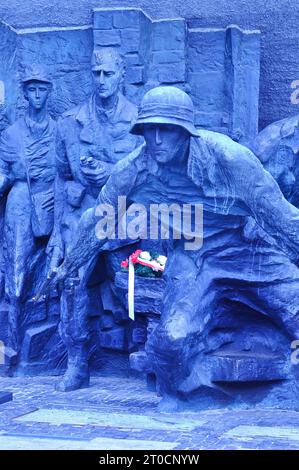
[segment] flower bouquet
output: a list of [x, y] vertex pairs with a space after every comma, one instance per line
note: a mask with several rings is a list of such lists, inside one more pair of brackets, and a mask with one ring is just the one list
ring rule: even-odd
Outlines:
[[143, 251], [139, 249], [130, 255], [129, 258], [121, 262], [121, 267], [122, 271], [128, 271], [130, 261], [134, 266], [134, 270], [136, 275], [146, 277], [161, 277], [164, 271], [167, 259], [168, 258], [155, 252]]

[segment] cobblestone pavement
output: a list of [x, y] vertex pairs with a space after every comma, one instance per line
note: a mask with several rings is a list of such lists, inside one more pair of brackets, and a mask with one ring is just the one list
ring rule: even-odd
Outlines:
[[147, 390], [145, 382], [136, 378], [110, 377], [104, 376], [91, 379], [91, 388], [68, 393], [54, 392], [54, 383], [58, 378], [45, 377], [0, 378], [0, 390], [13, 392], [14, 400], [0, 405], [0, 449], [89, 449], [104, 450], [117, 449], [124, 450], [141, 449], [145, 450], [180, 449], [299, 449], [299, 413], [294, 411], [274, 410], [231, 410], [227, 409], [186, 413], [160, 413], [158, 409], [159, 399], [155, 393]]

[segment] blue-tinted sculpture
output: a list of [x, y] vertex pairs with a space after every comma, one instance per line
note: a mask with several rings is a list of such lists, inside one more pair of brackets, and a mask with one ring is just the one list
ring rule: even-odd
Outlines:
[[[233, 24], [225, 28], [200, 28], [183, 18], [155, 20], [139, 8], [111, 8], [96, 8], [93, 13], [93, 22], [85, 28], [75, 24], [70, 28], [61, 23], [54, 28], [39, 27], [36, 23], [36, 16], [32, 15], [32, 27], [22, 30], [0, 22], [0, 39], [4, 46], [0, 59], [0, 102], [4, 103], [11, 122], [23, 116], [27, 106], [22, 94], [21, 79], [26, 65], [36, 63], [45, 65], [53, 83], [53, 87], [48, 104], [49, 114], [57, 121], [62, 114], [80, 104], [85, 102], [95, 88], [90, 68], [90, 58], [94, 49], [112, 48], [120, 52], [126, 67], [126, 71], [121, 91], [125, 97], [138, 106], [146, 91], [160, 84], [172, 84], [189, 92], [196, 107], [195, 122], [197, 126], [222, 132], [242, 141], [253, 137], [257, 132], [260, 31], [246, 31]], [[136, 248], [151, 249], [167, 255], [167, 241], [154, 240], [112, 252], [102, 262], [98, 262], [89, 282], [91, 302], [87, 309], [91, 316], [92, 329], [90, 345], [92, 350], [91, 367], [97, 370], [104, 368], [107, 372], [123, 370], [129, 372], [128, 355], [144, 351], [144, 341], [138, 339], [137, 331], [141, 328], [143, 337], [159, 320], [161, 302], [158, 297], [163, 297], [164, 285], [163, 278], [154, 289], [145, 277], [139, 284], [140, 294], [136, 304], [137, 311], [135, 324], [128, 323], [126, 295], [127, 291], [127, 276], [119, 271], [120, 261]], [[15, 358], [13, 350], [5, 349], [5, 367], [0, 367], [0, 373], [34, 374], [41, 373], [61, 374], [65, 366], [65, 348], [58, 331], [60, 311], [60, 293], [53, 289], [47, 300], [34, 305], [30, 297], [45, 282], [46, 274], [42, 263], [35, 279], [28, 283], [28, 298], [25, 303], [25, 321], [21, 328], [20, 354]], [[110, 155], [115, 161], [132, 150], [129, 140], [136, 139], [128, 134], [129, 125], [125, 122], [116, 124], [116, 140], [111, 125], [111, 136], [104, 135], [107, 149], [112, 139], [114, 148]], [[81, 190], [77, 184], [79, 175], [74, 178], [70, 173], [66, 191], [61, 191], [63, 206], [58, 204], [67, 220], [66, 225], [71, 224], [73, 210], [67, 201], [73, 197], [75, 204], [80, 204]], [[0, 295], [0, 338], [7, 346], [7, 303], [5, 297]], [[49, 274], [61, 255], [61, 248], [54, 250], [56, 229], [48, 247]], [[96, 176], [95, 162], [86, 158], [83, 167], [93, 180], [102, 178], [103, 174]], [[7, 126], [0, 109], [0, 127]], [[4, 212], [6, 198], [2, 198], [2, 216]], [[124, 125], [123, 137], [119, 139], [119, 130]], [[63, 222], [62, 227], [65, 234], [68, 230]], [[119, 368], [119, 357], [125, 364]], [[60, 216], [56, 209], [55, 220]], [[22, 12], [17, 14], [22, 21]], [[86, 137], [86, 126], [82, 126]]]
[[22, 80], [24, 96], [28, 103], [28, 108], [24, 117], [19, 119], [2, 133], [0, 145], [0, 189], [2, 197], [8, 192], [4, 222], [4, 239], [3, 256], [5, 268], [5, 288], [9, 303], [9, 332], [8, 337], [9, 345], [15, 353], [19, 353], [22, 329], [26, 320], [24, 316], [24, 304], [35, 292], [37, 280], [42, 273], [45, 256], [45, 248], [53, 227], [55, 160], [56, 123], [50, 116], [47, 109], [47, 103], [52, 86], [51, 80], [41, 66], [34, 65], [27, 68]]
[[[62, 392], [89, 385], [89, 355], [96, 349], [93, 360], [106, 364], [106, 357], [115, 351], [130, 354], [140, 361], [135, 369], [157, 378], [157, 389], [165, 396], [166, 407], [177, 403], [177, 398], [199, 397], [198, 406], [235, 402], [293, 406], [298, 392], [296, 370], [291, 363], [291, 340], [298, 337], [298, 210], [298, 167], [296, 160], [298, 145], [298, 116], [272, 124], [255, 139], [258, 119], [259, 31], [243, 31], [235, 25], [220, 29], [199, 28], [196, 20], [153, 20], [139, 9], [95, 9], [93, 26], [81, 28], [33, 28], [20, 32], [0, 23], [0, 35], [6, 46], [1, 58], [2, 101], [9, 109], [10, 118], [23, 116], [23, 97], [18, 96], [19, 74], [26, 64], [47, 63], [47, 73], [39, 66], [26, 68], [22, 89], [29, 106], [24, 116], [8, 128], [6, 110], [0, 107], [0, 161], [1, 189], [0, 238], [4, 236], [4, 255], [0, 254], [0, 300], [4, 284], [9, 305], [9, 331], [7, 336], [6, 301], [2, 302], [0, 313], [0, 339], [6, 343], [6, 360], [20, 373], [32, 370], [59, 372], [64, 365], [64, 348], [57, 331], [60, 301], [61, 311], [60, 331], [68, 356], [67, 372], [56, 388]], [[169, 258], [165, 275], [154, 283], [145, 278], [135, 278], [135, 323], [130, 322], [127, 315], [128, 273], [118, 272], [121, 260], [133, 251], [132, 238], [98, 240], [99, 208], [104, 203], [117, 210], [118, 195], [125, 196], [129, 211], [137, 202], [147, 208], [153, 204], [193, 205], [191, 215], [195, 216], [197, 205], [204, 204], [203, 247], [200, 237], [188, 240], [194, 249], [185, 249], [185, 240], [137, 240], [139, 248], [163, 247]], [[66, 261], [57, 276], [63, 281], [38, 305], [28, 300], [50, 282], [65, 257]], [[251, 152], [222, 134], [241, 142], [250, 142]], [[137, 105], [148, 90], [152, 90], [144, 98], [137, 124]], [[184, 228], [184, 236], [194, 236], [194, 227]], [[171, 229], [176, 230], [178, 222], [173, 214]], [[198, 131], [198, 127], [220, 132]], [[137, 149], [144, 137], [147, 144]], [[92, 75], [89, 61], [92, 49]], [[149, 334], [144, 348], [144, 334]]]
[[[104, 48], [93, 52], [92, 69], [94, 88], [93, 94], [86, 102], [71, 110], [64, 113], [58, 124], [57, 149], [57, 168], [58, 172], [55, 201], [55, 228], [48, 247], [50, 261], [49, 276], [51, 276], [67, 252], [77, 227], [79, 219], [86, 209], [94, 205], [98, 194], [110, 175], [116, 162], [121, 159], [136, 147], [138, 138], [128, 133], [137, 116], [137, 108], [125, 98], [121, 91], [124, 72], [124, 65], [122, 57], [115, 48]], [[57, 384], [57, 389], [63, 391], [73, 390], [88, 385], [89, 381], [88, 352], [88, 343], [90, 335], [89, 315], [90, 305], [88, 282], [97, 260], [94, 256], [64, 287], [61, 294], [61, 334], [68, 351], [68, 368], [62, 381]]]
[[[0, 296], [3, 297], [4, 291], [5, 266], [3, 259], [3, 228], [4, 218], [5, 202], [5, 198], [2, 198], [0, 205], [0, 242], [1, 246], [0, 251]], [[4, 105], [0, 105], [0, 138], [3, 131], [7, 128], [9, 124], [9, 120], [8, 120], [6, 107]]]
[[[185, 250], [184, 240], [173, 240], [173, 247], [169, 254], [165, 275], [167, 282], [161, 321], [149, 337], [146, 347], [161, 392], [165, 398], [189, 395], [201, 387], [220, 388], [212, 380], [213, 368], [205, 361], [213, 356], [209, 333], [226, 327], [227, 301], [235, 301], [268, 317], [292, 339], [298, 338], [298, 290], [299, 272], [297, 267], [299, 240], [299, 211], [285, 199], [273, 177], [266, 171], [252, 152], [223, 135], [214, 132], [195, 129], [193, 122], [193, 105], [191, 99], [182, 91], [174, 87], [158, 87], [148, 92], [144, 97], [137, 122], [132, 129], [132, 133], [144, 136], [146, 144], [118, 163], [99, 195], [96, 207], [86, 212], [81, 218], [76, 242], [58, 272], [56, 280], [68, 279], [104, 246], [107, 250], [107, 239], [99, 240], [95, 229], [100, 220], [98, 207], [102, 204], [111, 205], [117, 212], [118, 196], [125, 195], [131, 203], [141, 203], [147, 207], [152, 203], [203, 203], [203, 246], [198, 250]], [[268, 235], [254, 246], [247, 241], [245, 228], [251, 216]], [[224, 353], [231, 341], [228, 337], [222, 344]]]
[[299, 184], [298, 186], [299, 176], [298, 154], [299, 146], [299, 131], [298, 126], [299, 116], [297, 115], [272, 123], [260, 132], [256, 139], [251, 142], [251, 148], [256, 155], [261, 161], [263, 165], [273, 176], [277, 181], [284, 195], [290, 202], [298, 207], [299, 203]]

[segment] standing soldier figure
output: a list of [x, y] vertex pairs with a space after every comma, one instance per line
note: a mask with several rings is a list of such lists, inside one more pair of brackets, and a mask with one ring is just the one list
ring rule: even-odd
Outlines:
[[[137, 117], [137, 109], [120, 91], [124, 73], [123, 60], [115, 48], [104, 48], [93, 52], [92, 69], [94, 89], [90, 98], [84, 103], [64, 113], [58, 127], [57, 152], [58, 179], [55, 200], [55, 228], [48, 249], [51, 261], [49, 276], [53, 273], [68, 251], [80, 217], [84, 211], [94, 205], [99, 192], [108, 179], [116, 162], [136, 148], [139, 139], [128, 132]], [[65, 376], [56, 386], [57, 390], [68, 391], [88, 386], [89, 382], [88, 349], [89, 331], [88, 310], [89, 298], [87, 284], [97, 260], [93, 259], [72, 277], [61, 293], [61, 318], [60, 331], [68, 353], [68, 366]]]
[[[47, 109], [47, 101], [52, 88], [52, 83], [41, 66], [34, 65], [27, 68], [22, 81], [23, 85], [24, 96], [28, 103], [28, 108], [24, 117], [19, 119], [2, 133], [0, 144], [0, 194], [8, 192], [4, 223], [4, 240], [5, 290], [9, 301], [8, 334], [8, 344], [15, 352], [19, 353], [25, 321], [23, 311], [25, 302], [30, 296], [32, 288], [36, 285], [37, 276], [41, 274], [40, 263], [41, 248], [45, 247], [53, 227], [55, 160], [56, 123], [50, 116]], [[35, 268], [39, 261], [39, 273]]]

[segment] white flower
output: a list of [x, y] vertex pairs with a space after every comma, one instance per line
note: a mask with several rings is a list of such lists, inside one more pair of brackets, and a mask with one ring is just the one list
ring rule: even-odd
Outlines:
[[158, 271], [162, 269], [160, 264], [156, 261], [155, 260], [151, 261], [151, 267], [154, 271]]
[[167, 261], [167, 257], [162, 255], [159, 255], [157, 258], [158, 263], [163, 266], [165, 266], [165, 265]]
[[144, 260], [149, 261], [151, 260], [151, 256], [149, 252], [145, 251], [143, 251], [139, 254], [139, 258], [143, 259]]

